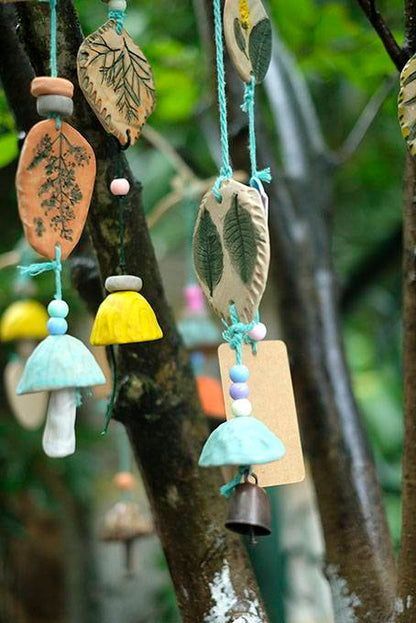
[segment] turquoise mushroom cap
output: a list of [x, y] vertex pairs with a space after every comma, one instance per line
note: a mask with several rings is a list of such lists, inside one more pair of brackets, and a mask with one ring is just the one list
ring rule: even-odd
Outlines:
[[53, 391], [66, 388], [80, 388], [105, 384], [105, 376], [92, 354], [82, 342], [72, 336], [66, 335], [50, 335], [39, 344], [28, 359], [24, 372], [17, 388], [18, 395], [43, 391]]
[[215, 429], [208, 439], [203, 448], [199, 461], [199, 466], [248, 465], [263, 464], [281, 459], [285, 454], [286, 450], [282, 442], [264, 423], [252, 416], [240, 416], [229, 420]]

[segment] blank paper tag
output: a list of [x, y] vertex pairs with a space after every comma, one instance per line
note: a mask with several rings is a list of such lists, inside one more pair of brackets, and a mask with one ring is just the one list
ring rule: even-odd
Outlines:
[[[260, 420], [274, 433], [280, 438], [286, 449], [286, 455], [281, 459], [271, 463], [252, 466], [258, 478], [260, 486], [265, 487], [300, 482], [305, 478], [305, 471], [295, 405], [286, 345], [281, 341], [265, 341], [258, 344], [257, 354], [253, 356], [250, 345], [243, 345], [242, 363], [249, 368], [250, 376], [248, 380], [250, 391], [249, 399], [253, 408], [253, 416]], [[229, 395], [229, 389], [231, 382], [229, 376], [229, 370], [236, 362], [235, 352], [226, 344], [222, 344], [218, 350], [219, 360], [227, 419], [234, 417], [231, 410], [232, 399]]]

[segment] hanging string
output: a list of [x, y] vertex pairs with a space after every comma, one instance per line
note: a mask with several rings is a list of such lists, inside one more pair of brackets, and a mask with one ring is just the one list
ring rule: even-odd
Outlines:
[[222, 30], [221, 0], [214, 0], [213, 4], [214, 12], [215, 36], [217, 79], [217, 85], [219, 106], [220, 126], [220, 134], [222, 158], [222, 164], [219, 175], [213, 187], [212, 191], [217, 200], [221, 200], [220, 188], [224, 180], [230, 179], [233, 173], [230, 161], [228, 137], [227, 107], [226, 92], [226, 84], [224, 62], [224, 52]]
[[[58, 73], [57, 62], [57, 15], [56, 6], [57, 0], [49, 0], [50, 10], [50, 73], [51, 77], [57, 77]], [[60, 117], [58, 113], [51, 113], [47, 118], [54, 118], [55, 120], [56, 129], [60, 129], [61, 125], [61, 121]]]
[[228, 482], [220, 487], [220, 494], [227, 498], [231, 497], [235, 487], [239, 485], [244, 474], [250, 475], [252, 471], [251, 465], [243, 465], [238, 468], [236, 475]]
[[261, 170], [257, 170], [257, 154], [256, 141], [255, 118], [255, 89], [256, 83], [255, 76], [252, 75], [250, 82], [245, 84], [244, 97], [244, 101], [240, 108], [247, 113], [249, 124], [249, 149], [251, 168], [250, 186], [257, 187], [256, 182], [260, 181], [263, 182], [270, 183], [272, 179], [271, 175], [270, 168], [266, 168]]
[[107, 406], [105, 418], [104, 425], [101, 435], [103, 436], [107, 434], [112, 415], [114, 408], [115, 401], [117, 388], [117, 364], [115, 355], [115, 351], [113, 346], [109, 346], [108, 350], [110, 357], [110, 362], [112, 374], [112, 389], [109, 401]]
[[116, 32], [120, 35], [123, 29], [125, 16], [125, 11], [123, 10], [117, 10], [109, 9], [108, 14], [108, 18], [110, 19], [114, 19], [116, 22]]
[[18, 266], [21, 276], [35, 277], [43, 273], [50, 271], [54, 271], [55, 275], [55, 293], [54, 298], [58, 300], [62, 300], [62, 273], [61, 250], [58, 243], [55, 248], [55, 260], [47, 262], [37, 263], [33, 263], [27, 266]]
[[259, 312], [257, 311], [253, 320], [253, 321], [247, 324], [240, 322], [237, 311], [234, 304], [229, 305], [229, 314], [232, 322], [229, 325], [223, 318], [222, 321], [226, 328], [222, 334], [223, 339], [228, 342], [231, 348], [236, 351], [236, 361], [237, 365], [241, 365], [242, 361], [242, 348], [244, 343], [250, 344], [254, 355], [257, 351], [257, 342], [251, 339], [248, 334], [259, 321]]

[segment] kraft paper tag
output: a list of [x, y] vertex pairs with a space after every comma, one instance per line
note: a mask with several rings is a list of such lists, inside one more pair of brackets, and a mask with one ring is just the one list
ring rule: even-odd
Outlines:
[[[249, 368], [250, 374], [248, 381], [250, 392], [249, 399], [253, 407], [253, 415], [264, 423], [274, 433], [280, 438], [286, 449], [286, 455], [281, 459], [271, 463], [252, 466], [258, 478], [259, 485], [264, 487], [301, 482], [305, 476], [305, 470], [290, 371], [287, 350], [283, 341], [265, 341], [258, 344], [257, 354], [253, 356], [250, 345], [243, 345], [242, 363]], [[222, 344], [218, 350], [219, 360], [227, 419], [234, 417], [231, 410], [232, 399], [229, 395], [229, 389], [231, 382], [229, 375], [229, 370], [236, 362], [235, 352], [226, 344]]]

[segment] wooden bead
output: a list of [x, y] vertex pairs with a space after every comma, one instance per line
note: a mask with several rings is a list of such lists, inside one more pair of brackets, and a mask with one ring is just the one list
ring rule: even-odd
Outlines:
[[141, 278], [131, 275], [121, 275], [119, 276], [111, 276], [106, 279], [105, 283], [105, 287], [108, 292], [127, 291], [133, 291], [138, 292], [142, 289], [143, 283]]
[[124, 490], [131, 490], [134, 485], [134, 479], [133, 475], [129, 472], [120, 472], [115, 475], [114, 479], [114, 483], [119, 489]]
[[70, 117], [73, 113], [73, 100], [69, 97], [58, 95], [43, 95], [37, 98], [37, 111], [40, 116], [47, 117], [53, 113], [58, 114], [63, 117]]
[[41, 76], [32, 80], [31, 87], [31, 93], [35, 98], [44, 95], [60, 95], [71, 98], [73, 97], [74, 87], [72, 83], [67, 79], [55, 77]]

